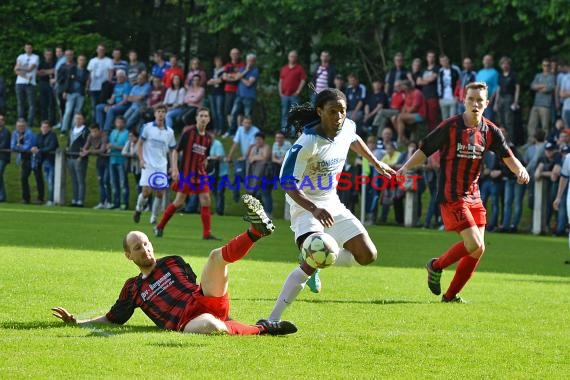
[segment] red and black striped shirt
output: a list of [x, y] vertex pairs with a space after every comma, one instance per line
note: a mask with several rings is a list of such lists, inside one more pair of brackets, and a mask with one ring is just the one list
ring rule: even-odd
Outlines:
[[438, 184], [438, 202], [452, 202], [460, 200], [469, 201], [476, 201], [480, 199], [478, 182], [483, 154], [487, 149], [495, 152], [499, 158], [514, 157], [499, 128], [486, 118], [476, 127], [467, 127], [464, 122], [463, 115], [457, 115], [444, 121], [421, 142], [419, 148], [428, 157], [436, 151], [440, 150], [440, 174]]
[[181, 136], [176, 149], [178, 152], [182, 152], [182, 158], [179, 164], [179, 172], [186, 177], [192, 173], [195, 179], [207, 175], [205, 162], [212, 144], [212, 137], [207, 133], [201, 136], [196, 127], [191, 127]]
[[142, 274], [127, 280], [122, 289], [118, 299], [106, 316], [109, 321], [116, 324], [123, 324], [128, 321], [136, 308], [140, 308], [158, 327], [169, 330], [176, 330], [181, 320], [186, 305], [193, 296], [193, 293], [200, 288], [196, 283], [196, 276], [190, 266], [180, 256], [168, 256], [157, 260], [156, 266], [147, 278], [143, 278]]

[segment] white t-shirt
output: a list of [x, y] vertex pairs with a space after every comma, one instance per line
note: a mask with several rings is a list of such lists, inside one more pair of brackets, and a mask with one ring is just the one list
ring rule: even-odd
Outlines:
[[[314, 127], [306, 129], [285, 155], [280, 177], [283, 184], [290, 183], [284, 187], [292, 185], [290, 181], [295, 181], [298, 188], [310, 199], [316, 201], [321, 201], [337, 197], [336, 187], [338, 183], [338, 176], [343, 170], [350, 145], [357, 139], [355, 122], [346, 118], [341, 131], [333, 140], [316, 134]], [[288, 203], [294, 202], [288, 195], [287, 199]]]
[[107, 57], [100, 58], [95, 57], [90, 60], [88, 64], [87, 69], [90, 73], [90, 82], [89, 91], [100, 91], [104, 81], [108, 80], [109, 76], [109, 70], [113, 70], [114, 67], [111, 59]]
[[165, 127], [161, 129], [157, 126], [155, 122], [151, 122], [144, 125], [140, 138], [144, 141], [143, 146], [143, 159], [147, 165], [147, 166], [165, 171], [168, 165], [168, 155], [170, 151], [176, 147], [176, 142], [173, 129]]
[[16, 84], [27, 84], [36, 85], [36, 80], [37, 68], [39, 64], [39, 56], [35, 54], [28, 55], [26, 54], [20, 54], [17, 58], [17, 66], [22, 69], [27, 69], [35, 64], [35, 68], [31, 71], [21, 75], [17, 75]]
[[442, 98], [445, 100], [453, 100], [454, 98], [452, 88], [452, 75], [450, 67], [449, 69], [442, 69], [443, 76], [442, 80], [443, 82], [443, 91]]

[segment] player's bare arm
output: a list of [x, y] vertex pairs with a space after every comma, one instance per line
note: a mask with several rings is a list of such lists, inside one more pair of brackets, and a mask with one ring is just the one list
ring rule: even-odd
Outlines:
[[530, 177], [526, 169], [518, 159], [514, 157], [507, 157], [502, 160], [512, 173], [516, 175], [518, 184], [528, 184]]
[[286, 189], [285, 192], [299, 205], [308, 211], [312, 213], [313, 217], [319, 221], [324, 227], [330, 228], [334, 223], [334, 219], [326, 209], [320, 208], [315, 205], [304, 193], [302, 190], [295, 188], [293, 189]]
[[145, 163], [143, 157], [143, 146], [144, 140], [140, 138], [139, 139], [137, 142], [137, 155], [139, 160], [140, 168], [143, 169], [145, 168]]
[[75, 316], [62, 307], [55, 307], [51, 309], [53, 311], [52, 315], [61, 320], [67, 324], [75, 324], [82, 325], [92, 323], [103, 323], [110, 324], [111, 322], [104, 315], [90, 319], [82, 320], [77, 320]]
[[371, 163], [373, 164], [376, 169], [380, 174], [385, 176], [389, 178], [392, 175], [396, 174], [396, 171], [392, 169], [389, 165], [379, 161], [377, 159], [367, 146], [360, 136], [357, 136], [357, 138], [351, 145], [351, 150], [352, 150], [361, 156], [365, 158]]
[[178, 166], [176, 165], [172, 165], [172, 163], [177, 163], [178, 161], [178, 151], [175, 149], [173, 149], [170, 155], [170, 161], [171, 167], [170, 165], [171, 171], [171, 177], [172, 181], [178, 181], [179, 179], [179, 173]]
[[418, 149], [413, 154], [402, 166], [397, 172], [397, 175], [405, 175], [407, 171], [412, 169], [424, 163], [427, 158], [425, 154], [422, 150]]

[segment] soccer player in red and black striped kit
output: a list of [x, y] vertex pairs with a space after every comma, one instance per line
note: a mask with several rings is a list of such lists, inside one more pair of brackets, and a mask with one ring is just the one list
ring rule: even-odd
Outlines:
[[200, 212], [203, 229], [203, 240], [220, 240], [211, 234], [210, 188], [205, 165], [213, 139], [206, 130], [211, 120], [209, 108], [200, 108], [196, 113], [196, 126], [189, 127], [182, 135], [177, 146], [172, 152], [171, 162], [177, 163], [179, 152], [182, 152], [182, 159], [178, 166], [172, 168], [172, 181], [171, 189], [176, 192], [175, 200], [167, 206], [160, 221], [154, 229], [155, 236], [162, 237], [164, 228], [176, 211], [185, 204], [188, 195], [198, 194], [200, 205]]
[[478, 185], [478, 181], [483, 154], [487, 150], [494, 151], [517, 177], [519, 183], [528, 183], [529, 175], [525, 168], [510, 150], [500, 129], [482, 115], [489, 103], [487, 85], [483, 82], [475, 82], [467, 85], [464, 100], [465, 112], [445, 120], [422, 141], [419, 148], [402, 167], [398, 173], [405, 176], [406, 171], [421, 164], [436, 151], [440, 151], [440, 176], [438, 186], [438, 199], [445, 228], [449, 231], [455, 231], [462, 237], [462, 241], [457, 243], [441, 256], [430, 260], [426, 266], [428, 273], [428, 287], [436, 296], [441, 294], [440, 280], [443, 269], [459, 261], [455, 274], [447, 291], [442, 297], [442, 302], [464, 302], [458, 294], [473, 274], [485, 249], [484, 236], [486, 221], [486, 211], [481, 200]]
[[234, 238], [223, 247], [212, 250], [202, 272], [201, 280], [199, 284], [191, 267], [179, 256], [169, 256], [158, 259], [155, 258], [152, 244], [144, 233], [137, 231], [128, 232], [123, 241], [123, 247], [126, 257], [137, 265], [140, 270], [140, 274], [127, 280], [122, 289], [118, 299], [107, 314], [88, 320], [78, 320], [63, 307], [52, 308], [53, 315], [67, 323], [77, 324], [100, 323], [123, 324], [129, 320], [136, 308], [140, 308], [159, 328], [187, 333], [195, 333], [206, 334], [224, 332], [230, 335], [258, 335], [262, 334], [279, 335], [291, 334], [297, 331], [296, 326], [287, 321], [275, 322], [260, 320], [254, 325], [248, 325], [229, 319], [228, 274], [228, 264], [238, 261], [246, 255], [257, 240], [272, 233], [274, 229], [273, 223], [266, 215], [260, 202], [248, 194], [242, 197], [247, 213], [244, 219], [252, 224], [248, 230]]

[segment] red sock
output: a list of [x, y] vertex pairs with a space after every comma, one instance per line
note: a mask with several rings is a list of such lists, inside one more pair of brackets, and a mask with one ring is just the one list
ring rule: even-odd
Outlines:
[[157, 225], [158, 230], [159, 229], [164, 229], [166, 225], [171, 218], [176, 212], [177, 208], [173, 203], [170, 203], [165, 210], [160, 221]]
[[211, 217], [210, 208], [211, 207], [207, 206], [205, 207], [201, 207], [201, 212], [200, 212], [203, 228], [203, 238], [207, 237], [211, 235]]
[[445, 295], [445, 299], [450, 299], [454, 297], [458, 294], [468, 281], [471, 277], [477, 266], [479, 259], [471, 256], [465, 256], [460, 260], [451, 283]]
[[232, 320], [224, 322], [228, 330], [228, 335], [258, 335], [262, 332], [260, 326], [254, 325], [248, 325]]
[[229, 263], [232, 263], [244, 257], [248, 253], [250, 249], [253, 245], [253, 240], [246, 231], [229, 241], [226, 245], [222, 247], [222, 256], [225, 261]]
[[465, 247], [463, 241], [460, 241], [448, 249], [445, 253], [435, 260], [432, 264], [432, 269], [440, 270], [444, 269], [458, 261], [463, 257], [469, 255], [469, 253]]

